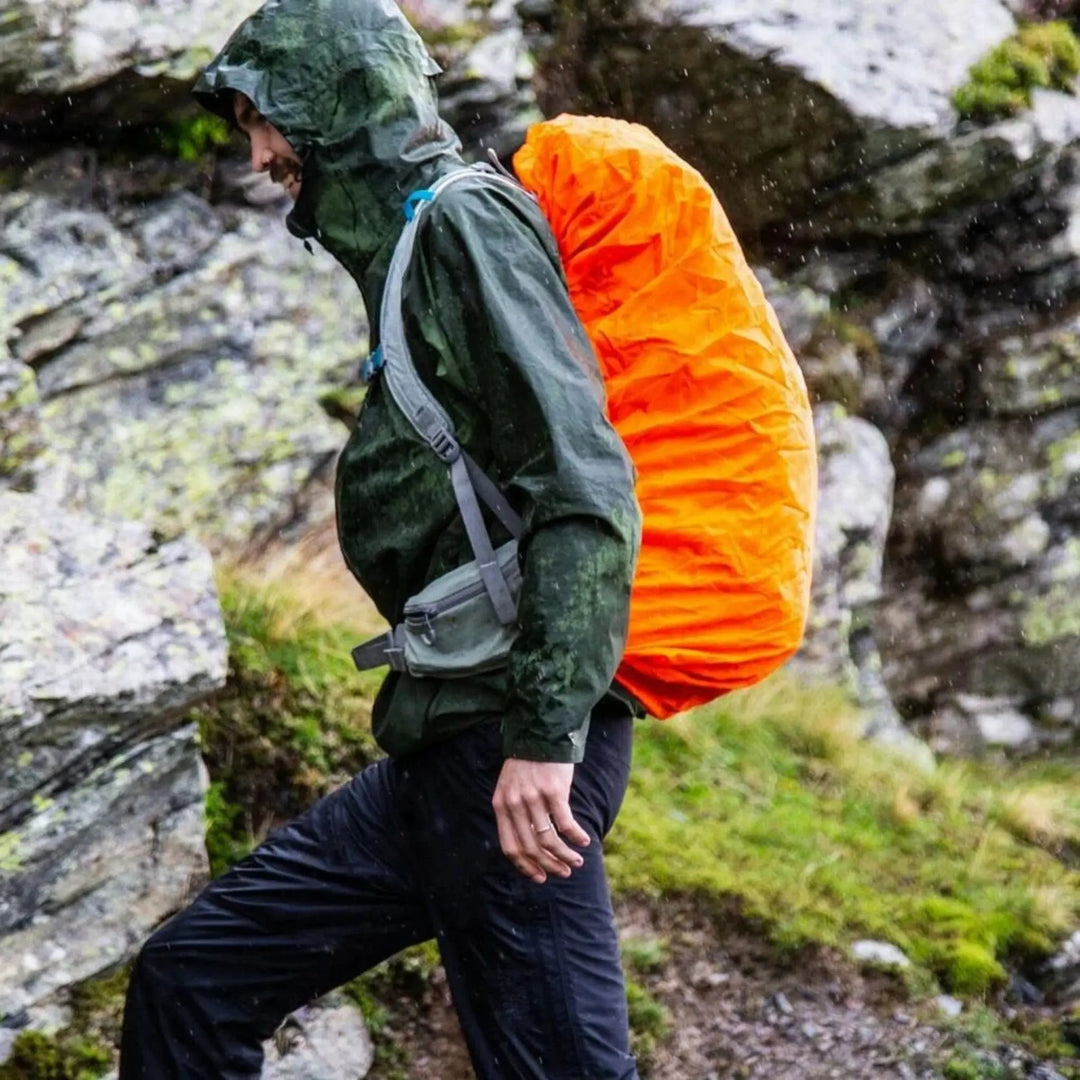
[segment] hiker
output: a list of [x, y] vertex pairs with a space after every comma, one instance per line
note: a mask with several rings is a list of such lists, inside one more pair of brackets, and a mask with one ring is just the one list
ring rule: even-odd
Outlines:
[[[569, 298], [555, 242], [535, 199], [508, 183], [449, 186], [427, 206], [401, 286], [403, 330], [420, 383], [452, 420], [478, 491], [489, 478], [482, 525], [499, 551], [521, 554], [498, 570], [508, 582], [520, 569], [513, 640], [505, 664], [447, 678], [390, 670], [372, 710], [374, 737], [388, 755], [269, 838], [149, 939], [134, 964], [124, 1017], [121, 1080], [259, 1076], [264, 1041], [289, 1012], [413, 944], [436, 938], [477, 1077], [483, 1080], [635, 1078], [617, 940], [601, 847], [619, 809], [628, 779], [635, 700], [613, 681], [626, 639], [629, 597], [640, 531], [632, 464], [608, 419], [595, 354]], [[364, 408], [338, 462], [336, 493], [338, 530], [345, 561], [392, 627], [401, 624], [408, 599], [476, 558], [476, 520], [466, 520], [450, 471], [407, 421], [378, 369], [382, 295], [409, 203], [464, 167], [457, 136], [438, 116], [432, 78], [439, 69], [391, 0], [272, 0], [242, 24], [197, 83], [198, 101], [238, 125], [250, 137], [253, 169], [267, 171], [296, 199], [286, 222], [293, 235], [328, 249], [356, 280], [370, 319], [373, 356]]]

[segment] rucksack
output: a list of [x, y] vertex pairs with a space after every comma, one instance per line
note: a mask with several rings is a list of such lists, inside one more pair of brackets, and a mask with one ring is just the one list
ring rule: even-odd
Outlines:
[[[786, 661], [802, 640], [809, 600], [817, 472], [811, 411], [801, 371], [714, 193], [702, 176], [644, 127], [613, 119], [563, 116], [533, 126], [513, 162], [518, 179], [539, 202], [557, 241], [572, 301], [596, 352], [605, 383], [609, 417], [638, 469], [636, 492], [643, 516], [642, 546], [632, 591], [628, 640], [616, 678], [653, 716], [664, 718], [760, 680]], [[460, 448], [446, 413], [416, 375], [405, 340], [400, 305], [402, 281], [425, 203], [451, 183], [514, 184], [494, 171], [472, 169], [450, 174], [409, 201], [408, 224], [391, 261], [381, 313], [383, 367], [388, 389], [417, 431], [447, 463], [476, 560], [437, 580], [406, 604], [404, 623], [353, 652], [361, 668], [383, 663], [415, 673], [451, 677], [499, 666], [513, 641], [519, 576], [515, 551], [522, 524], [496, 487]], [[514, 539], [494, 552], [478, 504], [488, 505]]]

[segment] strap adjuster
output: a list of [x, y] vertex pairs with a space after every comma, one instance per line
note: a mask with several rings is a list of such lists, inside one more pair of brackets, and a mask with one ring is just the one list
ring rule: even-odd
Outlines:
[[403, 208], [404, 215], [408, 223], [412, 221], [416, 215], [420, 203], [434, 200], [436, 193], [430, 189], [420, 189], [408, 195], [404, 203]]

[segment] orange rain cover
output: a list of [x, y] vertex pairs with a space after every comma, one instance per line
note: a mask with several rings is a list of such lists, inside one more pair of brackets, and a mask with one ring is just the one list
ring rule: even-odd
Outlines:
[[565, 116], [533, 126], [513, 163], [522, 183], [537, 195], [557, 238], [572, 299], [599, 357], [607, 389], [609, 414], [638, 469], [637, 494], [644, 517], [643, 543], [632, 594], [629, 639], [617, 678], [655, 716], [663, 718], [764, 678], [796, 650], [803, 634], [809, 598], [817, 463], [811, 414], [803, 378], [762, 289], [747, 264], [726, 216], [706, 180], [644, 127], [610, 119]]

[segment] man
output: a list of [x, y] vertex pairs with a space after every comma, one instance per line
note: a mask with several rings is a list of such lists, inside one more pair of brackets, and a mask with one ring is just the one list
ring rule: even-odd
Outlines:
[[[612, 682], [623, 646], [640, 525], [630, 461], [607, 419], [597, 362], [569, 300], [553, 238], [535, 201], [509, 186], [451, 187], [428, 209], [403, 286], [404, 328], [420, 377], [450, 415], [463, 446], [505, 494], [524, 521], [518, 636], [505, 669], [465, 678], [432, 679], [391, 672], [372, 710], [375, 737], [389, 756], [271, 837], [149, 940], [136, 962], [125, 1010], [121, 1080], [258, 1076], [263, 1041], [289, 1011], [416, 942], [436, 937], [476, 1072], [483, 1080], [633, 1078], [622, 977], [600, 846], [622, 800], [629, 770], [633, 701]], [[408, 195], [463, 167], [457, 137], [438, 117], [432, 77], [439, 70], [391, 0], [272, 0], [238, 29], [195, 87], [201, 103], [236, 122], [250, 137], [253, 169], [268, 171], [296, 200], [286, 223], [295, 236], [318, 241], [346, 267], [362, 291], [376, 346], [381, 296]], [[472, 558], [445, 466], [414, 432], [377, 375], [339, 463], [336, 489], [339, 535], [346, 563], [392, 625], [400, 621], [405, 600], [435, 578]], [[488, 523], [496, 544], [508, 539], [494, 520]]]

